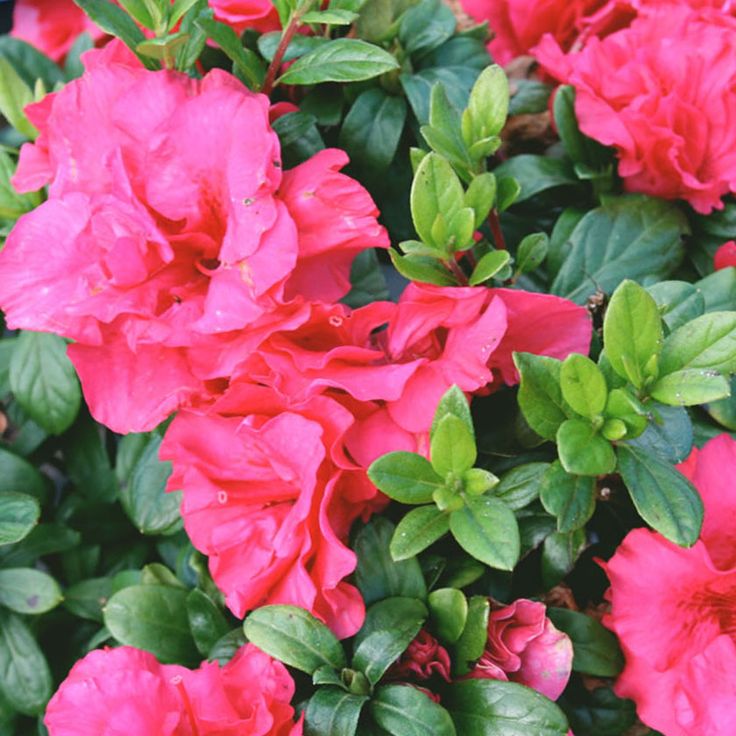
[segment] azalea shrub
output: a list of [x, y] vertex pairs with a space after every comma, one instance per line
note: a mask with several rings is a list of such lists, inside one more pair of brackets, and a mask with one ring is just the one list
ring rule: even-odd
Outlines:
[[736, 201], [736, 13], [731, 2], [615, 0], [466, 0], [463, 7], [427, 0], [15, 0], [11, 34], [0, 37], [0, 402], [0, 736], [520, 736], [734, 736], [736, 725]]

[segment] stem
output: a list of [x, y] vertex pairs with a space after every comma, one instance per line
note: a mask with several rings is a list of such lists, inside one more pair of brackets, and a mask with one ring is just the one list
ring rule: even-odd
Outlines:
[[447, 267], [453, 274], [461, 286], [468, 286], [468, 278], [456, 261], [452, 258], [444, 262]]
[[494, 240], [497, 249], [507, 250], [505, 239], [502, 232], [499, 216], [495, 206], [490, 212], [488, 219], [489, 224]]
[[270, 95], [274, 85], [276, 75], [282, 64], [284, 56], [289, 45], [299, 27], [301, 18], [311, 4], [307, 1], [302, 8], [296, 10], [291, 17], [287, 26], [280, 40], [274, 56], [267, 70], [263, 85], [261, 92], [266, 95]]

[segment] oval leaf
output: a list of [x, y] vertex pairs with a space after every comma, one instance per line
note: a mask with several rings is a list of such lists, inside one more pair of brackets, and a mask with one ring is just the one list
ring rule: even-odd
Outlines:
[[394, 500], [407, 504], [422, 504], [431, 502], [433, 492], [444, 486], [444, 481], [435, 471], [429, 461], [425, 458], [415, 453], [399, 451], [386, 454], [372, 463], [368, 469], [368, 476], [377, 488]]
[[456, 736], [455, 728], [448, 712], [441, 706], [434, 702], [423, 692], [409, 685], [396, 684], [383, 687], [378, 690], [370, 704], [370, 711], [376, 723], [390, 734], [401, 734], [401, 736]]
[[414, 509], [405, 515], [398, 525], [390, 543], [390, 549], [391, 557], [396, 561], [404, 560], [414, 556], [428, 547], [443, 536], [449, 531], [449, 515], [432, 504]]
[[61, 589], [55, 580], [49, 575], [38, 570], [27, 568], [12, 568], [8, 569], [0, 569], [0, 604], [20, 614], [39, 614], [44, 613], [52, 609], [60, 603], [62, 599]]
[[0, 545], [13, 544], [25, 538], [37, 523], [40, 515], [40, 507], [38, 501], [30, 495], [7, 491], [0, 493]]

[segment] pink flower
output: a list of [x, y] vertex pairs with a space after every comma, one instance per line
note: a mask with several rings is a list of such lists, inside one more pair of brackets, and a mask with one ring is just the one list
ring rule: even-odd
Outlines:
[[616, 682], [616, 694], [635, 700], [640, 717], [645, 723], [669, 736], [691, 736], [696, 733], [711, 736], [730, 736], [736, 727], [736, 533], [732, 522], [736, 508], [736, 497], [733, 479], [736, 468], [736, 440], [722, 434], [694, 452], [679, 468], [694, 484], [703, 498], [705, 517], [700, 539], [689, 549], [678, 547], [655, 532], [637, 528], [629, 533], [605, 567], [611, 582], [609, 595], [613, 609], [604, 622], [619, 636], [627, 664]]
[[58, 63], [62, 61], [79, 35], [84, 32], [90, 33], [95, 40], [102, 38], [104, 34], [72, 0], [16, 0], [13, 16], [13, 24], [12, 35], [32, 45]]
[[389, 670], [387, 677], [392, 680], [404, 680], [408, 679], [424, 681], [436, 675], [450, 683], [451, 662], [447, 651], [426, 629], [422, 629], [399, 659]]
[[488, 625], [488, 637], [485, 652], [467, 677], [495, 679], [520, 683], [536, 690], [552, 700], [556, 700], [565, 689], [571, 673], [573, 652], [572, 643], [567, 635], [559, 631], [545, 615], [546, 609], [544, 604], [525, 599], [518, 599], [508, 606], [491, 612]]
[[605, 0], [463, 0], [463, 9], [479, 22], [487, 20], [494, 35], [488, 47], [496, 63], [505, 65], [518, 56], [529, 55], [545, 34], [550, 34], [567, 51], [580, 33], [585, 18], [606, 4]]
[[278, 30], [280, 26], [279, 18], [274, 5], [270, 0], [209, 0], [209, 6], [213, 9], [216, 19], [229, 25], [239, 34], [248, 29], [264, 32]]
[[716, 252], [714, 256], [714, 266], [715, 270], [720, 270], [729, 267], [736, 266], [736, 241], [732, 240], [721, 245]]
[[701, 214], [722, 208], [722, 196], [736, 190], [736, 135], [733, 123], [736, 118], [736, 19], [716, 10], [695, 11], [686, 6], [670, 5], [652, 8], [632, 22], [631, 26], [600, 40], [592, 38], [580, 53], [565, 56], [559, 46], [549, 38], [536, 51], [538, 60], [558, 79], [576, 88], [576, 112], [582, 131], [601, 143], [617, 148], [620, 172], [626, 190], [671, 199], [685, 199]]
[[268, 388], [244, 382], [234, 383], [206, 415], [182, 410], [167, 431], [160, 456], [173, 462], [170, 490], [183, 489], [182, 513], [187, 532], [196, 548], [208, 555], [212, 577], [225, 594], [228, 607], [240, 618], [252, 609], [265, 604], [286, 603], [301, 606], [325, 621], [340, 638], [352, 635], [361, 627], [365, 607], [358, 590], [343, 580], [355, 569], [356, 556], [345, 544], [352, 521], [383, 504], [362, 468], [349, 458], [343, 446], [344, 435], [353, 422], [353, 415], [336, 401], [326, 396], [315, 396], [301, 403], [291, 402]]
[[240, 649], [230, 662], [223, 666], [206, 662], [195, 671], [176, 665], [161, 665], [152, 654], [129, 647], [93, 651], [76, 663], [49, 703], [44, 720], [51, 736], [120, 736], [131, 733], [143, 736], [302, 736], [301, 723], [294, 724], [294, 710], [289, 703], [294, 694], [294, 683], [284, 666], [249, 644]]
[[[13, 328], [55, 332], [76, 341], [68, 352], [81, 378], [87, 400], [95, 417], [118, 432], [151, 429], [176, 408], [202, 402], [271, 331], [292, 328], [308, 317], [302, 301], [320, 293], [337, 300], [348, 291], [351, 260], [364, 247], [388, 247], [386, 232], [376, 223], [377, 209], [362, 186], [336, 171], [348, 161], [344, 153], [327, 149], [289, 172], [281, 172], [279, 140], [269, 125], [269, 100], [250, 92], [233, 77], [216, 69], [199, 82], [179, 73], [146, 71], [120, 43], [114, 41], [101, 51], [87, 53], [85, 76], [27, 109], [40, 134], [35, 144], [24, 145], [14, 183], [25, 192], [49, 183], [49, 200], [19, 220], [0, 256], [0, 304]], [[331, 217], [314, 220], [321, 213], [329, 200]]]

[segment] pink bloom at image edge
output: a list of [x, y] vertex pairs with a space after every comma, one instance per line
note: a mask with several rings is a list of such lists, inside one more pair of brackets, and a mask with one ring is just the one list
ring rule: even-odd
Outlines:
[[668, 736], [732, 736], [736, 731], [736, 527], [733, 522], [736, 511], [736, 441], [726, 434], [710, 440], [678, 467], [693, 483], [703, 499], [705, 514], [700, 538], [692, 548], [681, 548], [652, 531], [637, 528], [629, 533], [605, 567], [610, 580], [611, 613], [603, 622], [618, 635], [627, 663], [615, 686], [617, 695], [635, 700], [641, 721]]
[[178, 665], [163, 665], [150, 653], [126, 646], [113, 649], [94, 650], [75, 664], [48, 704], [44, 721], [50, 736], [89, 736], [134, 734], [140, 736], [205, 736], [302, 736], [302, 724], [294, 722], [294, 710], [290, 704], [295, 688], [291, 677], [284, 666], [248, 643], [224, 666], [207, 661], [194, 671]]
[[94, 40], [100, 40], [105, 35], [72, 0], [16, 0], [13, 17], [13, 26], [11, 35], [30, 44], [56, 62], [62, 62], [79, 35], [84, 32], [89, 33]]
[[582, 131], [595, 140], [617, 149], [620, 173], [626, 190], [669, 199], [684, 199], [702, 215], [723, 207], [721, 197], [736, 190], [736, 53], [736, 18], [714, 9], [695, 10], [685, 5], [654, 6], [626, 28], [601, 39], [591, 39], [580, 53], [565, 54], [550, 35], [534, 50], [538, 59], [555, 78], [576, 88], [576, 113]]
[[568, 636], [557, 629], [547, 617], [544, 604], [525, 599], [519, 599], [505, 607], [490, 612], [488, 627], [488, 637], [485, 652], [467, 677], [495, 679], [520, 683], [536, 690], [552, 700], [556, 700], [563, 692], [571, 675], [573, 653], [572, 644]]
[[721, 270], [725, 268], [736, 266], [736, 241], [732, 240], [721, 245], [716, 252], [714, 256], [714, 266], [715, 270]]

